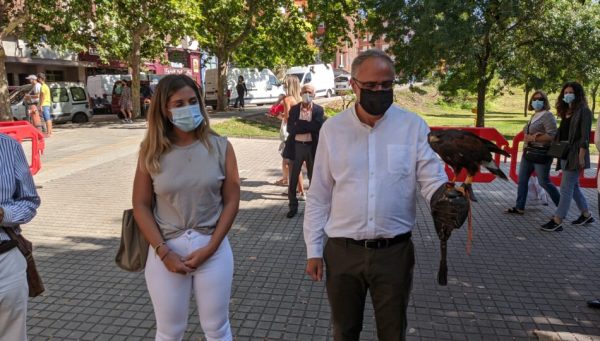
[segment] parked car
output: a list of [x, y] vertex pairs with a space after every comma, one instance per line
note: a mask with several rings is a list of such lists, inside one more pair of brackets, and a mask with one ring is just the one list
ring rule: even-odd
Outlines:
[[[92, 115], [91, 102], [85, 87], [82, 83], [74, 82], [50, 82], [48, 85], [50, 89], [51, 97], [51, 115], [54, 122], [64, 122], [71, 121], [74, 123], [84, 123], [89, 121]], [[23, 103], [24, 96], [31, 91], [32, 85], [28, 84], [20, 87], [12, 93], [9, 97], [11, 108], [11, 112], [15, 120], [27, 120], [27, 108]]]
[[349, 82], [352, 75], [348, 74], [341, 74], [335, 78], [335, 89], [337, 94], [341, 94], [344, 92], [350, 91], [352, 90]]
[[290, 67], [285, 74], [296, 76], [299, 80], [301, 85], [308, 84], [310, 83], [315, 89], [315, 94], [318, 98], [322, 96], [329, 97], [335, 94], [334, 74], [332, 64], [312, 64], [314, 65]]

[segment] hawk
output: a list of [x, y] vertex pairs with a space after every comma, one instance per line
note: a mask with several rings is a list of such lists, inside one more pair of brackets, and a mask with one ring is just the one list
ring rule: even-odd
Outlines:
[[474, 177], [479, 170], [480, 166], [484, 167], [492, 173], [504, 180], [507, 180], [507, 176], [498, 167], [494, 162], [491, 153], [495, 153], [510, 157], [508, 152], [500, 148], [492, 142], [467, 131], [454, 129], [431, 131], [428, 135], [428, 141], [431, 147], [441, 158], [445, 163], [453, 169], [455, 176], [454, 181], [462, 169], [466, 169], [467, 173], [467, 177], [463, 184], [464, 189], [472, 201], [477, 201], [473, 193], [471, 185]]

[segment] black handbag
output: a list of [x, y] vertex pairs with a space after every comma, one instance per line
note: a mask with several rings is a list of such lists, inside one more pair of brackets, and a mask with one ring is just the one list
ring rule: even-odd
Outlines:
[[[544, 164], [548, 162], [552, 157], [548, 156], [548, 152], [549, 148], [548, 146], [537, 146], [529, 144], [524, 149], [523, 157], [528, 161], [533, 163], [540, 164]], [[529, 128], [531, 121], [527, 126], [527, 134], [529, 134]]]
[[553, 158], [548, 155], [549, 147], [538, 147], [533, 145], [525, 147], [523, 156], [527, 161], [538, 164], [544, 164]]
[[568, 141], [554, 141], [556, 142], [552, 142], [548, 151], [548, 155], [554, 158], [565, 159], [567, 158], [569, 150], [569, 145]]

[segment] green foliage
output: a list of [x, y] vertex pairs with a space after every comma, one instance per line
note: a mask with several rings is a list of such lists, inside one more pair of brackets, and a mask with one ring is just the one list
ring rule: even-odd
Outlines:
[[[331, 61], [335, 59], [336, 51], [347, 44], [352, 45], [351, 35], [360, 32], [360, 25], [362, 21], [360, 15], [360, 1], [354, 0], [339, 0], [335, 1], [325, 0], [308, 0], [308, 11], [311, 16], [311, 20], [313, 24], [313, 34], [316, 43], [320, 46], [321, 60], [326, 61]], [[325, 32], [320, 36], [318, 29], [320, 24], [324, 25]]]
[[307, 35], [312, 29], [311, 25], [300, 11], [292, 2], [288, 2], [285, 11], [276, 11], [269, 16], [263, 14], [263, 20], [248, 37], [233, 53], [233, 62], [240, 67], [253, 67], [274, 69], [283, 66], [313, 64], [316, 52], [316, 48], [308, 43]]
[[[27, 41], [34, 54], [40, 45], [45, 44], [53, 45], [59, 49], [72, 49], [77, 50], [83, 47], [76, 38], [90, 25], [89, 19], [91, 11], [91, 2], [84, 0], [66, 0], [58, 2], [3, 0], [0, 4], [0, 41], [10, 36], [16, 36]], [[6, 54], [0, 43], [0, 120], [12, 120], [8, 98], [8, 93], [5, 63]]]
[[105, 60], [112, 59], [130, 60], [135, 52], [132, 48], [136, 38], [140, 38], [140, 50], [137, 51], [142, 59], [151, 60], [162, 57], [168, 45], [179, 45], [179, 39], [185, 35], [186, 26], [189, 21], [183, 2], [158, 0], [95, 0], [96, 8], [93, 30], [89, 34], [90, 41], [98, 51], [100, 56]]
[[450, 68], [441, 87], [450, 94], [460, 89], [478, 93], [478, 126], [484, 126], [485, 100], [489, 85], [500, 67], [523, 42], [518, 39], [526, 36], [523, 32], [528, 32], [540, 19], [539, 13], [543, 13], [548, 2], [539, 0], [443, 1], [427, 0], [409, 1], [380, 0], [382, 1], [366, 1], [372, 6], [368, 8], [367, 25], [378, 37], [386, 34], [386, 40], [393, 42], [392, 49], [398, 69], [422, 77], [435, 70], [440, 61], [444, 60]]
[[217, 0], [196, 0], [190, 2], [197, 17], [192, 19], [194, 24], [195, 34], [202, 48], [217, 57], [219, 73], [218, 88], [218, 107], [221, 111], [225, 105], [225, 90], [227, 70], [228, 65], [232, 58], [241, 66], [276, 66], [281, 64], [296, 63], [302, 60], [311, 62], [314, 51], [307, 45], [306, 34], [310, 26], [294, 6], [293, 0], [231, 0], [227, 1]]

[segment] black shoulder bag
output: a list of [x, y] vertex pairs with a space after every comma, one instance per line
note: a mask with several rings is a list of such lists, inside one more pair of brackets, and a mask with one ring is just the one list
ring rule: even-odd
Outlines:
[[[523, 157], [528, 161], [533, 163], [540, 164], [544, 164], [548, 162], [551, 158], [548, 154], [549, 146], [540, 147], [528, 144], [524, 149]], [[529, 128], [531, 123], [531, 119], [527, 126], [526, 132], [529, 136]]]

